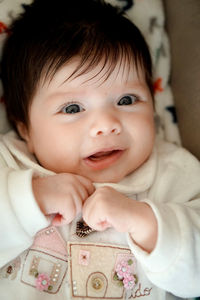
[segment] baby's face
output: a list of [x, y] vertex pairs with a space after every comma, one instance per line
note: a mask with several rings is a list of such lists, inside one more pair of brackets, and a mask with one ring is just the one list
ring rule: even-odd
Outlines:
[[100, 72], [104, 64], [100, 64], [88, 73], [66, 80], [73, 71], [77, 64], [76, 60], [72, 61], [57, 72], [52, 81], [40, 85], [34, 97], [30, 110], [30, 127], [26, 138], [29, 150], [35, 155], [42, 166], [57, 173], [66, 172], [77, 174], [90, 178], [94, 182], [118, 182], [125, 176], [142, 165], [151, 154], [154, 142], [154, 132], [153, 109], [151, 94], [140, 69], [139, 77], [135, 69], [119, 68], [118, 64], [106, 82], [104, 71]]

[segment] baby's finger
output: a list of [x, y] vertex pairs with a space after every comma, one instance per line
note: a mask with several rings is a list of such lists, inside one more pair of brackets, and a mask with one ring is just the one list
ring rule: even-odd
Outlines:
[[[82, 210], [82, 204], [84, 200], [84, 198], [82, 198], [83, 192], [79, 191], [81, 190], [77, 188], [75, 192], [71, 196], [74, 202], [76, 212], [75, 213], [76, 215], [80, 213]], [[87, 195], [87, 193], [85, 190], [85, 195]]]
[[77, 178], [80, 182], [86, 189], [88, 193], [88, 197], [89, 196], [95, 191], [95, 188], [92, 182], [92, 181], [87, 178], [80, 175], [77, 175]]
[[53, 218], [51, 223], [52, 223], [53, 226], [62, 226], [70, 223], [72, 220], [66, 220], [61, 214], [57, 213], [58, 214], [55, 214]]

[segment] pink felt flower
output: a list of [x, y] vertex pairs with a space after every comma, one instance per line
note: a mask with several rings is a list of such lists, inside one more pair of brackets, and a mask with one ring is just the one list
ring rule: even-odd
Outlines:
[[132, 274], [128, 274], [124, 277], [123, 282], [125, 290], [126, 289], [133, 289], [133, 288], [135, 285], [135, 281], [136, 281], [134, 276]]
[[121, 262], [117, 264], [116, 269], [117, 270], [115, 270], [119, 279], [124, 279], [122, 278], [126, 277], [126, 275], [129, 275], [131, 271], [130, 267], [126, 261], [121, 261]]
[[49, 277], [45, 274], [44, 273], [40, 273], [37, 278], [36, 281], [36, 289], [41, 290], [39, 291], [47, 290], [49, 286], [50, 282], [50, 281]]

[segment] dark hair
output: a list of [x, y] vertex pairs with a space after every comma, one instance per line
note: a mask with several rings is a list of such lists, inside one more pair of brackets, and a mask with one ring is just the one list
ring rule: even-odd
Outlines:
[[102, 70], [106, 68], [106, 77], [110, 75], [118, 62], [125, 58], [130, 64], [134, 63], [136, 67], [141, 66], [144, 72], [146, 81], [153, 96], [152, 77], [152, 68], [151, 59], [147, 45], [142, 35], [138, 29], [131, 21], [127, 19], [119, 9], [101, 0], [35, 0], [31, 5], [25, 6], [25, 11], [18, 19], [14, 21], [10, 28], [10, 33], [4, 45], [1, 68], [4, 96], [7, 114], [9, 120], [16, 130], [16, 122], [22, 121], [28, 128], [29, 122], [29, 108], [38, 84], [42, 78], [52, 78], [59, 68], [78, 55], [81, 59], [80, 64], [71, 76], [78, 76], [89, 70], [103, 60], [104, 64]]

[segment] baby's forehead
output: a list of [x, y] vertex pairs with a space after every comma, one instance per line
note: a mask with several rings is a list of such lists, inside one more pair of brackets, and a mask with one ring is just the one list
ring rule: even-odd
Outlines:
[[136, 63], [132, 60], [130, 60], [123, 58], [114, 61], [108, 58], [107, 60], [103, 59], [97, 63], [93, 63], [90, 61], [88, 61], [83, 64], [79, 57], [75, 57], [62, 66], [59, 70], [56, 71], [53, 77], [52, 76], [48, 83], [56, 83], [59, 85], [68, 84], [88, 85], [96, 85], [98, 86], [104, 84], [109, 86], [115, 81], [121, 82], [122, 84], [126, 84], [132, 81], [144, 81], [145, 76], [144, 71], [142, 67], [138, 62]]

